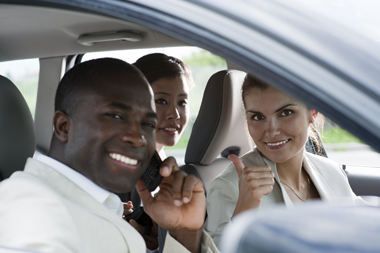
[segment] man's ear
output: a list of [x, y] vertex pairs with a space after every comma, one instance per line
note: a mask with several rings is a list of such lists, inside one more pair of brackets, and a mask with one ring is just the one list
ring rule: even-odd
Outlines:
[[58, 138], [61, 142], [66, 143], [68, 140], [68, 135], [70, 128], [70, 117], [64, 112], [60, 111], [56, 111], [54, 115], [53, 123], [54, 129], [54, 133], [57, 139]]

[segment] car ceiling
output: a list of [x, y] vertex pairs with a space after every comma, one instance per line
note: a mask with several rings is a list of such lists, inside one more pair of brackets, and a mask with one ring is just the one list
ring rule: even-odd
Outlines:
[[[71, 11], [40, 7], [1, 4], [0, 11], [0, 61], [5, 61], [32, 58], [42, 58], [98, 51], [116, 50], [146, 48], [158, 47], [181, 46], [186, 46], [187, 44], [171, 37], [140, 25], [129, 22], [92, 14], [87, 14], [80, 12]], [[127, 42], [116, 41], [97, 43], [92, 46], [86, 46], [82, 45], [77, 42], [78, 37], [85, 34], [89, 34], [107, 32], [115, 32], [117, 31], [131, 31], [138, 32], [142, 35], [142, 40], [138, 42]]]

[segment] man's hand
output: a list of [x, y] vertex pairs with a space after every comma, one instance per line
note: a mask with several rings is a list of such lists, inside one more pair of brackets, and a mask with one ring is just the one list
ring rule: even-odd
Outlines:
[[164, 178], [160, 185], [160, 191], [153, 198], [141, 180], [137, 181], [136, 188], [143, 202], [145, 212], [160, 226], [168, 230], [172, 237], [173, 237], [192, 252], [198, 252], [200, 248], [200, 242], [206, 210], [205, 194], [202, 182], [196, 177], [179, 170], [176, 161], [173, 157], [169, 157], [161, 164], [160, 173]]
[[235, 155], [229, 155], [228, 157], [234, 164], [239, 177], [239, 196], [235, 210], [233, 214], [233, 217], [242, 212], [246, 210], [259, 207], [261, 203], [263, 196], [267, 195], [273, 190], [274, 180], [274, 176], [270, 169], [270, 167], [266, 165], [250, 166], [245, 167], [240, 158]]

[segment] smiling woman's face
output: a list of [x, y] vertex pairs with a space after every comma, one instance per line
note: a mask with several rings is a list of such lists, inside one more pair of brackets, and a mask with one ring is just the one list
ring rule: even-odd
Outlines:
[[188, 122], [189, 114], [188, 98], [189, 96], [189, 89], [187, 81], [185, 77], [182, 75], [175, 78], [162, 78], [156, 81], [151, 84], [154, 93], [154, 97], [158, 119], [156, 131], [156, 148], [158, 152], [162, 150], [163, 147], [176, 145]]
[[244, 99], [246, 110], [247, 121], [249, 132], [258, 149], [268, 158], [272, 161], [278, 163], [283, 163], [294, 157], [302, 157], [305, 144], [307, 140], [310, 121], [315, 117], [311, 111], [304, 104], [273, 88], [270, 87], [266, 89], [252, 88], [246, 93]]

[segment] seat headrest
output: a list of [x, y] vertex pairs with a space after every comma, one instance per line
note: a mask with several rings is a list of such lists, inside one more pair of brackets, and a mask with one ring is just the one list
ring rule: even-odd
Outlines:
[[33, 119], [27, 104], [22, 95], [15, 85], [11, 81], [0, 75], [0, 155], [0, 180], [7, 178], [16, 170], [23, 170], [27, 158], [32, 157], [35, 149], [35, 141], [34, 124]]
[[205, 89], [201, 106], [199, 113], [195, 122], [193, 128], [188, 144], [185, 157], [185, 163], [189, 164], [208, 165], [214, 161], [223, 150], [232, 147], [240, 147], [240, 154], [244, 154], [250, 150], [252, 146], [252, 141], [247, 134], [244, 109], [241, 96], [241, 89], [246, 73], [241, 71], [233, 70], [226, 70], [215, 73], [209, 80]]

